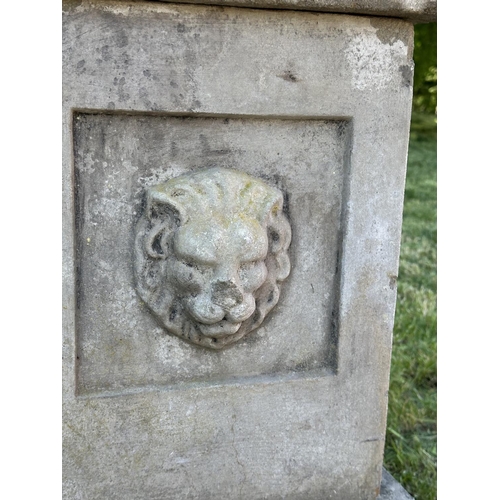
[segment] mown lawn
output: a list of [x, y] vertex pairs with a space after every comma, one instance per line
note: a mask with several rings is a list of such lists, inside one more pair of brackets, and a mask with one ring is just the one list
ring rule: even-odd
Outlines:
[[387, 432], [384, 461], [386, 469], [418, 500], [435, 500], [437, 496], [436, 478], [437, 442], [436, 438], [437, 390], [436, 328], [437, 322], [436, 289], [436, 245], [437, 239], [436, 202], [436, 128], [433, 115], [413, 114], [403, 220], [403, 226], [396, 315], [395, 320]]

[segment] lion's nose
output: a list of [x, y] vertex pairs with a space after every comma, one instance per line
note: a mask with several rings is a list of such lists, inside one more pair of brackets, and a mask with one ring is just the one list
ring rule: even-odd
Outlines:
[[237, 284], [232, 281], [217, 281], [212, 286], [212, 302], [225, 310], [229, 310], [239, 304], [243, 301], [243, 294]]

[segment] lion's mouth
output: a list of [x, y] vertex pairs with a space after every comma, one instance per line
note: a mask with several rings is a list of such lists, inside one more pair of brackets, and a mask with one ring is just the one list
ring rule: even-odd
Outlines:
[[232, 323], [226, 320], [222, 320], [216, 323], [208, 325], [206, 324], [198, 323], [199, 328], [203, 335], [216, 338], [235, 334], [239, 329], [242, 323]]

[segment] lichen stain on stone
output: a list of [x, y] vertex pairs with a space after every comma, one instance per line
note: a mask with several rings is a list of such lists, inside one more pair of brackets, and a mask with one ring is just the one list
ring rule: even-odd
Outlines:
[[407, 23], [403, 21], [391, 20], [387, 20], [379, 18], [370, 18], [370, 25], [376, 30], [375, 33], [378, 39], [384, 44], [392, 45], [398, 41], [402, 41], [407, 46], [410, 33], [406, 26]]
[[[127, 17], [129, 16], [132, 10], [132, 5], [126, 5], [128, 4], [123, 5], [117, 4], [113, 3], [115, 4], [108, 5], [104, 5], [102, 6], [102, 10], [111, 14], [117, 15], [121, 15]], [[98, 7], [97, 5], [94, 7]]]
[[62, 7], [63, 9], [63, 13], [70, 13], [77, 10], [81, 5], [83, 0], [64, 0], [63, 3]]
[[390, 274], [388, 275], [389, 279], [389, 287], [391, 290], [395, 290], [396, 288], [398, 276]]
[[407, 48], [403, 41], [396, 39], [391, 43], [381, 43], [379, 37], [379, 43], [374, 42], [372, 33], [363, 32], [365, 33], [353, 33], [345, 50], [345, 56], [349, 67], [352, 73], [351, 85], [358, 90], [379, 90], [391, 84], [394, 62], [403, 58], [406, 60]]
[[413, 82], [413, 69], [412, 65], [408, 64], [407, 65], [403, 65], [399, 66], [399, 71], [401, 72], [402, 78], [402, 84], [406, 87], [411, 87]]

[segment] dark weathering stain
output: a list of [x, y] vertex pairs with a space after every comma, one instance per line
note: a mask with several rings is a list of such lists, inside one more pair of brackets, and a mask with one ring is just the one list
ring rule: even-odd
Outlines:
[[292, 71], [288, 70], [282, 74], [280, 75], [276, 75], [280, 78], [281, 78], [286, 81], [295, 83], [296, 82], [300, 81], [297, 77]]
[[129, 42], [128, 41], [128, 37], [124, 30], [121, 30], [121, 31], [117, 33], [114, 39], [115, 43], [118, 48], [123, 48], [127, 46]]
[[74, 221], [76, 237], [75, 254], [75, 288], [76, 294], [75, 298], [77, 311], [80, 310], [83, 298], [82, 275], [82, 264], [81, 262], [83, 250], [83, 238], [82, 234], [85, 222], [84, 216], [84, 212], [82, 208], [82, 200], [84, 200], [84, 188], [81, 181], [79, 168], [76, 167], [83, 159], [81, 153], [81, 144], [82, 140], [81, 135], [82, 131], [85, 127], [85, 121], [82, 115], [75, 114], [73, 118], [73, 152], [75, 159], [75, 167], [73, 173], [74, 203]]
[[412, 86], [413, 76], [413, 71], [410, 65], [402, 65], [398, 68], [402, 75], [402, 81], [403, 85], [407, 87], [411, 87]]
[[397, 279], [398, 277], [394, 275], [389, 275], [389, 287], [391, 290], [395, 290], [396, 289]]

